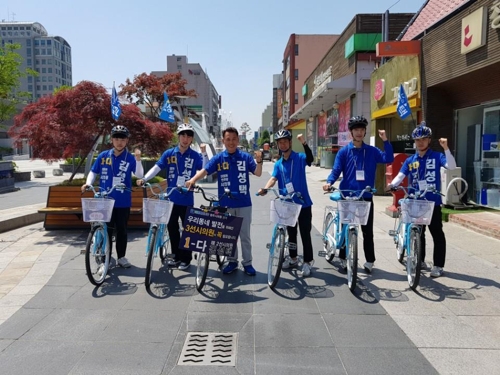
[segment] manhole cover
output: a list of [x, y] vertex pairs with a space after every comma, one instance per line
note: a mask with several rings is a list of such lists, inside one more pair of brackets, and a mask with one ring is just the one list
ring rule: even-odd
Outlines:
[[197, 332], [188, 332], [178, 363], [178, 365], [192, 365], [235, 366], [237, 342], [237, 333]]

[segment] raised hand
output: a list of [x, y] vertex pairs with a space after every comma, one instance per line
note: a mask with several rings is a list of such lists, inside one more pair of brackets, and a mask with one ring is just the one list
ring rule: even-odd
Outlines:
[[445, 151], [448, 150], [448, 143], [447, 138], [440, 138], [439, 141], [439, 143], [441, 146]]
[[380, 138], [384, 141], [386, 141], [387, 140], [386, 131], [382, 129], [379, 129], [378, 132]]

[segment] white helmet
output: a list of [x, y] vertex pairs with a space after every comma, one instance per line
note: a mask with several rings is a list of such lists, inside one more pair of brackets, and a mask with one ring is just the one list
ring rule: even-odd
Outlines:
[[180, 135], [180, 133], [185, 132], [190, 136], [194, 136], [194, 130], [192, 126], [192, 125], [185, 123], [181, 124], [180, 124], [177, 129], [177, 135]]

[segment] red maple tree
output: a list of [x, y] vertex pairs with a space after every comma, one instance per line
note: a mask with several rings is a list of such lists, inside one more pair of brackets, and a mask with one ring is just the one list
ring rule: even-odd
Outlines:
[[139, 75], [135, 76], [133, 80], [127, 79], [125, 83], [119, 86], [121, 88], [119, 95], [126, 97], [132, 103], [139, 105], [144, 105], [150, 109], [151, 118], [158, 118], [164, 101], [164, 97], [163, 93], [166, 92], [172, 107], [182, 113], [180, 109], [183, 101], [177, 96], [193, 97], [197, 96], [196, 91], [186, 89], [187, 80], [183, 79], [181, 72], [175, 73], [167, 73], [161, 76], [153, 74], [149, 74], [143, 73]]
[[[121, 124], [127, 127], [131, 134], [131, 146], [140, 148], [144, 154], [154, 156], [160, 154], [170, 145], [173, 135], [169, 127], [160, 122], [154, 122], [144, 116], [135, 104], [121, 105], [122, 112], [119, 119], [116, 123], [111, 116], [111, 97], [103, 85], [88, 81], [83, 81], [71, 88], [61, 90], [51, 96], [42, 97], [36, 102], [27, 105], [19, 115], [14, 118], [14, 125], [7, 131], [17, 147], [26, 139], [32, 148], [34, 158], [38, 158], [51, 162], [81, 154], [81, 164], [101, 136], [105, 139], [114, 125]], [[74, 173], [69, 179], [74, 179]]]

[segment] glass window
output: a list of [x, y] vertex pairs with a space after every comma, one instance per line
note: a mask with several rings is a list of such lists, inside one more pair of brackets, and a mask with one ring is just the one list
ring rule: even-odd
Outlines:
[[32, 59], [27, 59], [27, 65], [30, 66], [32, 65]]
[[296, 69], [295, 68], [294, 75], [295, 80], [298, 80], [299, 78], [299, 71], [300, 70]]
[[35, 42], [35, 46], [38, 46], [40, 42], [38, 39], [34, 39], [36, 40], [33, 42]]
[[42, 39], [41, 41], [41, 45], [44, 46], [45, 46], [45, 40]]
[[38, 91], [41, 90], [41, 86], [39, 85], [36, 86]]
[[33, 85], [28, 85], [28, 91], [33, 91]]
[[42, 88], [45, 92], [47, 89], [47, 85], [43, 85]]
[[52, 68], [48, 68], [47, 71], [48, 73], [52, 73]]
[[48, 40], [46, 41], [48, 46], [52, 45], [51, 44], [51, 40]]
[[51, 76], [48, 77], [48, 82], [52, 82], [53, 81], [53, 77]]
[[298, 56], [299, 54], [299, 45], [297, 44], [295, 44], [294, 48], [294, 52], [295, 56]]
[[30, 47], [31, 47], [31, 40], [29, 39], [26, 40], [26, 45]]
[[182, 70], [182, 65], [177, 65], [177, 69], [180, 70]]
[[298, 94], [299, 93], [295, 93], [294, 96], [294, 104], [298, 104], [299, 99]]
[[42, 71], [42, 73], [46, 73], [46, 68], [45, 67], [41, 69]]
[[39, 49], [35, 49], [35, 54], [38, 55], [40, 54], [40, 50]]
[[28, 76], [27, 79], [28, 83], [32, 83], [33, 79], [33, 77], [32, 76]]
[[49, 85], [48, 87], [50, 91], [53, 91], [53, 85]]
[[44, 66], [46, 63], [46, 59], [42, 59], [41, 62]]

